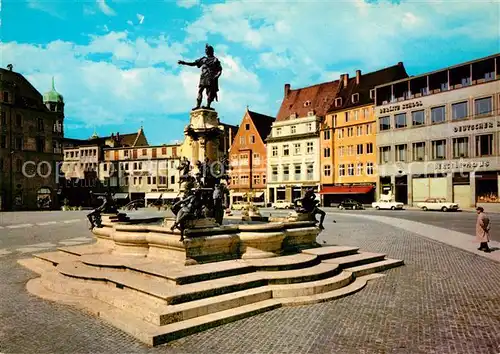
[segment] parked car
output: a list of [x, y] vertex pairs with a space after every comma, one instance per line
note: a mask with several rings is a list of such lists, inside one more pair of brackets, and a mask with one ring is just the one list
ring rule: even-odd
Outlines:
[[384, 209], [397, 210], [395, 209], [401, 210], [404, 208], [404, 204], [400, 202], [388, 201], [379, 201], [377, 202], [373, 202], [372, 204], [372, 208], [374, 208], [378, 210], [383, 209]]
[[446, 199], [442, 198], [428, 198], [423, 202], [417, 203], [417, 207], [425, 211], [430, 210], [440, 210], [444, 212], [449, 211], [455, 211], [459, 210], [459, 206], [457, 203], [447, 202]]
[[271, 205], [275, 209], [293, 209], [294, 207], [293, 203], [282, 200], [281, 201], [277, 201]]
[[231, 210], [243, 210], [246, 204], [247, 203], [238, 202], [236, 202], [231, 205]]
[[352, 199], [346, 199], [342, 201], [338, 206], [339, 209], [350, 209], [354, 210], [359, 209], [364, 209], [364, 206], [359, 202]]

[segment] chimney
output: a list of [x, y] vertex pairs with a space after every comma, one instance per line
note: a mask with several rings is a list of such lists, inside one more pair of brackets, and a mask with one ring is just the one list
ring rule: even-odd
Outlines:
[[403, 62], [398, 62], [398, 66], [402, 67], [403, 66]]
[[12, 64], [8, 64], [7, 67], [7, 68], [9, 71], [13, 71], [13, 65]]
[[361, 70], [356, 70], [356, 84], [358, 84], [359, 86], [361, 74]]
[[348, 84], [349, 75], [347, 72], [345, 75], [344, 73], [343, 80], [343, 84], [345, 88]]
[[290, 89], [291, 85], [290, 87], [290, 83], [289, 85], [288, 83], [284, 85], [284, 97], [286, 98], [288, 96]]
[[120, 133], [118, 132], [117, 131], [116, 136], [117, 141], [121, 140], [120, 139]]

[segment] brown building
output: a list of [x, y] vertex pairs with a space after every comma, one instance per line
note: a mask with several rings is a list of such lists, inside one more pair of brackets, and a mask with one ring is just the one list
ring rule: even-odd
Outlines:
[[267, 157], [265, 140], [269, 134], [275, 118], [248, 110], [247, 108], [230, 150], [230, 161], [232, 166], [230, 187], [231, 195], [231, 201], [248, 200], [247, 198], [252, 198], [254, 203], [264, 203], [265, 199], [266, 181], [266, 168]]
[[41, 206], [49, 208], [56, 207], [58, 203], [57, 194], [57, 172], [58, 162], [62, 160], [62, 147], [64, 120], [64, 103], [63, 96], [56, 92], [53, 80], [51, 90], [43, 95], [38, 92], [23, 75], [13, 71], [12, 65], [8, 65], [7, 69], [0, 69], [0, 210], [25, 210], [36, 209]]

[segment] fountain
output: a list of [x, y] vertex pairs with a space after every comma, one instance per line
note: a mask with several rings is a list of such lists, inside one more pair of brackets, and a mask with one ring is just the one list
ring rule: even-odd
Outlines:
[[[223, 156], [218, 156], [217, 142], [221, 133], [217, 112], [209, 106], [217, 92], [212, 81], [209, 91], [208, 107], [200, 107], [201, 99], [190, 114], [190, 123], [185, 130], [186, 141], [182, 166], [181, 187], [185, 195], [180, 202], [174, 205], [163, 220], [149, 219], [134, 219], [116, 211], [109, 197], [105, 206], [91, 214], [98, 219], [91, 231], [96, 241], [92, 244], [61, 247], [57, 251], [37, 254], [32, 258], [19, 260], [19, 263], [41, 275], [27, 283], [27, 290], [42, 298], [75, 306], [105, 320], [149, 345], [157, 345], [213, 327], [283, 306], [303, 305], [337, 299], [362, 289], [368, 281], [384, 275], [377, 273], [403, 264], [402, 260], [387, 259], [384, 254], [360, 252], [358, 247], [340, 246], [321, 246], [315, 241], [321, 231], [311, 213], [301, 209], [295, 218], [273, 220], [257, 219], [234, 223], [223, 221], [228, 162]], [[195, 62], [197, 66], [216, 65], [211, 47], [207, 46], [207, 56]]]

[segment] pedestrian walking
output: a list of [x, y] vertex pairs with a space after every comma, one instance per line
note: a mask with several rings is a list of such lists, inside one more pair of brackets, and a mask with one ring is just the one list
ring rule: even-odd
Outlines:
[[492, 251], [489, 249], [488, 242], [490, 241], [490, 237], [489, 233], [491, 225], [489, 217], [484, 213], [484, 208], [478, 206], [476, 209], [478, 215], [476, 223], [476, 239], [480, 244], [478, 250], [483, 251], [488, 253]]

